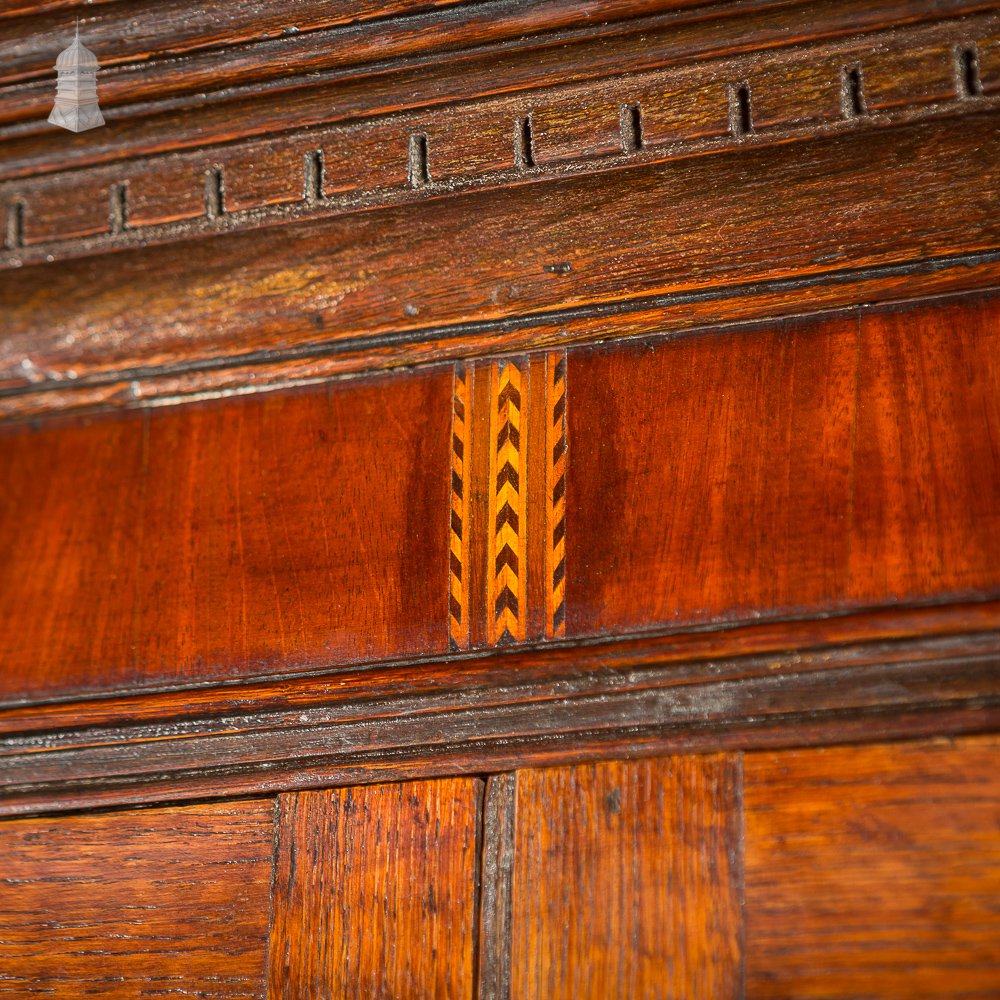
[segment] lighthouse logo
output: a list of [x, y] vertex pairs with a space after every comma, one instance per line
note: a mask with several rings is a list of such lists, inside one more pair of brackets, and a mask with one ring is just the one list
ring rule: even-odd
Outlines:
[[94, 53], [80, 42], [78, 23], [74, 41], [58, 55], [56, 63], [58, 79], [55, 103], [48, 120], [52, 124], [77, 132], [88, 130], [106, 124], [98, 104], [96, 80], [98, 61]]

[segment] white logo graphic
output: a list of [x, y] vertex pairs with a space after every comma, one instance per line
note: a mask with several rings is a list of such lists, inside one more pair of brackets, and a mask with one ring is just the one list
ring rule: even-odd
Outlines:
[[81, 43], [79, 37], [78, 23], [74, 42], [60, 53], [55, 64], [58, 76], [57, 93], [53, 109], [48, 119], [49, 123], [77, 132], [101, 126], [105, 124], [98, 102], [96, 79], [98, 61], [94, 53]]

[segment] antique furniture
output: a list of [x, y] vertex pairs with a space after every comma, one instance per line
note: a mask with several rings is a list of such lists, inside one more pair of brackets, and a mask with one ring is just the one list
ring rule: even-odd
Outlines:
[[[0, 13], [0, 914], [0, 995], [17, 997], [528, 998], [983, 998], [1000, 996], [1000, 298], [1000, 5], [959, 0], [343, 0], [224, 4], [187, 0], [11, 0]], [[81, 41], [96, 54], [104, 125], [76, 135], [50, 125], [55, 59], [79, 18]]]

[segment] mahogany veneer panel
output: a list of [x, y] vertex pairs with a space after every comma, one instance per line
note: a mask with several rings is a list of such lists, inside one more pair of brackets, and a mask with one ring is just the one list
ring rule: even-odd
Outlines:
[[730, 755], [708, 755], [517, 772], [511, 927], [511, 997], [515, 1000], [574, 998], [710, 997], [719, 1000], [740, 996], [740, 909], [737, 862], [739, 833], [738, 760]]
[[1000, 300], [981, 299], [940, 306], [777, 324], [765, 328], [645, 345], [571, 352], [568, 374], [567, 593], [568, 632], [577, 635], [781, 613], [822, 612], [861, 605], [996, 593], [1000, 584]]
[[317, 997], [375, 1000], [403, 997], [434, 997], [443, 1000], [473, 999], [478, 818], [482, 783], [471, 777], [283, 795], [280, 800], [279, 847], [270, 956], [270, 1000], [310, 1000]]
[[746, 755], [744, 763], [745, 785], [746, 955], [748, 998], [893, 998], [988, 998], [1000, 994], [1000, 739], [992, 737], [947, 744], [893, 745]]
[[180, 994], [211, 998], [264, 998], [274, 813], [270, 800], [49, 819], [30, 819], [0, 823], [0, 995], [14, 996], [139, 998]]
[[7, 426], [0, 435], [0, 663], [0, 700], [265, 673], [273, 670], [446, 650], [451, 370], [406, 377], [377, 378], [288, 393], [68, 422]]

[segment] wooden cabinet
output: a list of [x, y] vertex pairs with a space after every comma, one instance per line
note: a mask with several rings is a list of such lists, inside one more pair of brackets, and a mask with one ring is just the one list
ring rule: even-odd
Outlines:
[[[984, 2], [638, 0], [282, 2], [235, 7], [157, 0], [137, 6], [20, 0], [0, 13], [0, 995], [19, 996], [653, 1000], [967, 1000], [1000, 996], [1000, 160], [1000, 5]], [[47, 125], [51, 66], [79, 14], [81, 40], [95, 51], [105, 127], [74, 134]]]

